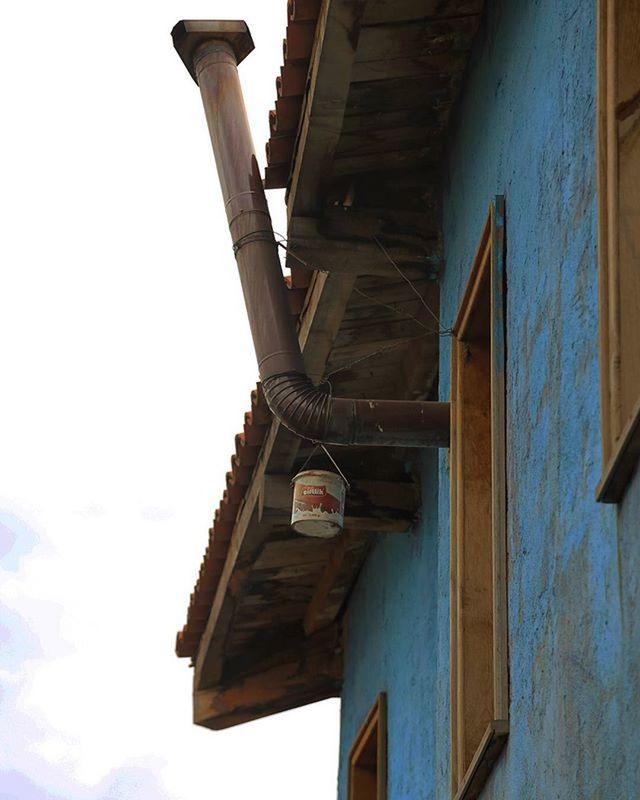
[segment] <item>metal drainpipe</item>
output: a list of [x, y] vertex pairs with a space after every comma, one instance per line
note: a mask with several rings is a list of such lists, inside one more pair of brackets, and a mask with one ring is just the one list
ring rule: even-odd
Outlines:
[[172, 30], [174, 46], [200, 89], [214, 153], [265, 397], [273, 413], [282, 424], [303, 438], [328, 444], [425, 447], [429, 446], [448, 447], [450, 436], [449, 403], [387, 400], [362, 400], [333, 397], [321, 388], [315, 386], [306, 374], [295, 327], [290, 314], [270, 216], [248, 123], [237, 67], [254, 46], [246, 23], [223, 21], [181, 21]]

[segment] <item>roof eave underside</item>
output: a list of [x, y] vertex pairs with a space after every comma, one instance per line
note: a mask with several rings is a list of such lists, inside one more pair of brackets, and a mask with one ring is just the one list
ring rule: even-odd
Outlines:
[[[481, 0], [325, 0], [320, 10], [288, 182], [290, 264], [329, 267], [329, 272], [310, 271], [298, 328], [306, 366], [315, 381], [376, 348], [380, 341], [398, 343], [397, 349], [341, 371], [332, 378], [334, 392], [356, 396], [389, 396], [389, 386], [397, 386], [397, 397], [426, 397], [437, 377], [438, 335], [414, 343], [416, 320], [424, 328], [429, 316], [379, 245], [413, 282], [437, 313], [440, 236], [438, 175], [433, 153], [442, 153], [444, 134], [483, 6]], [[409, 530], [420, 501], [402, 453], [340, 453], [357, 486], [348, 507], [346, 533], [337, 540], [320, 542], [293, 537], [288, 527], [289, 478], [309, 452], [308, 445], [272, 420], [238, 509], [214, 588], [208, 588], [212, 606], [198, 642], [194, 676], [194, 722], [218, 729], [339, 694], [342, 680], [340, 614], [370, 544], [372, 532]], [[372, 485], [371, 464], [380, 480]]]

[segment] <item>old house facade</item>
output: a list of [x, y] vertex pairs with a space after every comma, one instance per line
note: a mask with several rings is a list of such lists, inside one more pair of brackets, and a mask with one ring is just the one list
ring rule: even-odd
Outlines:
[[[279, 387], [290, 366], [264, 370], [235, 452], [177, 652], [194, 660], [194, 721], [217, 730], [328, 697], [341, 696], [339, 800], [618, 798], [640, 797], [640, 536], [640, 478], [634, 470], [640, 446], [640, 7], [634, 0], [293, 0], [267, 154], [266, 187], [287, 186], [288, 238], [284, 250], [291, 277], [280, 283], [282, 305], [302, 350], [303, 372], [329, 396], [369, 401], [375, 420], [360, 405], [349, 406], [358, 424], [340, 441], [337, 405], [329, 422], [306, 432], [288, 414]], [[220, 173], [242, 156], [235, 119], [219, 90], [252, 45], [242, 23], [197, 23], [176, 25], [175, 45], [202, 90]], [[314, 443], [321, 440], [350, 481], [343, 534], [330, 540], [304, 537], [290, 531], [291, 477], [308, 464], [327, 469], [327, 456]], [[245, 163], [246, 190], [230, 176], [221, 177], [238, 261], [261, 261], [260, 247], [276, 251], [261, 205], [246, 204], [238, 195], [260, 195], [253, 168]], [[385, 401], [404, 401], [395, 418]]]

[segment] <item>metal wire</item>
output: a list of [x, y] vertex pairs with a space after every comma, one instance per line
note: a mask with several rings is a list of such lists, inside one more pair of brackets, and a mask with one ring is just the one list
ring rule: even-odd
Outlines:
[[410, 342], [423, 339], [433, 334], [433, 332], [428, 332], [412, 337], [406, 338], [355, 359], [337, 368], [326, 374], [324, 379], [327, 381], [333, 376], [341, 372], [346, 371], [364, 361], [405, 345]]
[[439, 331], [430, 329], [418, 319], [412, 315], [405, 312], [399, 311], [396, 307], [378, 300], [377, 299], [356, 287], [353, 288], [355, 292], [375, 304], [390, 310], [402, 318], [414, 321], [417, 324], [424, 329], [427, 333], [439, 334]]
[[[323, 450], [345, 483], [347, 491], [351, 488], [350, 483], [340, 468], [336, 461], [322, 442], [314, 442], [315, 446], [303, 464], [296, 473], [299, 474], [304, 471], [307, 466], [319, 448]], [[294, 480], [292, 478], [291, 485], [294, 485]]]
[[409, 286], [414, 293], [419, 299], [422, 305], [437, 323], [441, 331], [442, 335], [452, 335], [452, 329], [447, 329], [442, 326], [438, 317], [432, 309], [428, 305], [420, 293], [415, 287], [411, 281], [402, 271], [390, 255], [384, 246], [380, 241], [377, 236], [373, 236], [372, 239], [376, 243], [392, 266], [395, 268], [398, 273]]
[[325, 453], [332, 463], [345, 483], [347, 490], [351, 489], [350, 488], [350, 484], [348, 480], [333, 457], [329, 452], [325, 445], [322, 443], [320, 443], [321, 448], [323, 449]]
[[234, 241], [232, 245], [234, 254], [237, 256], [240, 249], [246, 245], [255, 242], [263, 241], [271, 243], [274, 243], [272, 232], [266, 229], [251, 232], [240, 237]]
[[[391, 345], [386, 346], [359, 357], [325, 374], [323, 381], [327, 383], [332, 391], [332, 386], [329, 379], [340, 372], [346, 371], [357, 365], [369, 359], [402, 346], [410, 342], [422, 339], [430, 335], [449, 336], [453, 334], [452, 329], [443, 327], [436, 313], [431, 309], [413, 283], [399, 267], [376, 236], [372, 236], [373, 240], [382, 251], [387, 259], [402, 278], [409, 286], [427, 312], [435, 321], [438, 326], [437, 330], [429, 329], [421, 320], [410, 314], [404, 313], [393, 306], [381, 301], [354, 286], [354, 291], [378, 306], [386, 308], [401, 317], [414, 322], [420, 326], [426, 332], [416, 336], [403, 339]], [[331, 271], [312, 265], [297, 255], [288, 245], [288, 240], [283, 234], [273, 231], [280, 240], [276, 242], [278, 246], [308, 269], [327, 273]]]

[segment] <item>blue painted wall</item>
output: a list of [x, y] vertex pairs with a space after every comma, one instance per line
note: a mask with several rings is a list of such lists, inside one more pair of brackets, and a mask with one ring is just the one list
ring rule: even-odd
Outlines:
[[[444, 223], [446, 265], [442, 282], [442, 318], [445, 326], [453, 322], [492, 196], [500, 192], [507, 197], [507, 370], [509, 629], [511, 684], [511, 731], [508, 744], [482, 796], [490, 800], [634, 800], [640, 796], [640, 480], [636, 478], [619, 508], [599, 505], [593, 500], [601, 469], [597, 305], [595, 127], [596, 0], [489, 0], [489, 10], [468, 71], [464, 94], [454, 122], [445, 186]], [[449, 799], [449, 478], [446, 454], [425, 455], [423, 473], [425, 503], [423, 520], [411, 536], [381, 539], [371, 556], [350, 600], [343, 700], [339, 797], [346, 798], [346, 759], [354, 735], [379, 690], [389, 692], [389, 800]], [[442, 342], [440, 397], [449, 398], [449, 347]]]
[[379, 692], [388, 692], [388, 732], [393, 756], [388, 763], [389, 798], [411, 800], [428, 794], [416, 795], [416, 786], [434, 785], [437, 660], [437, 610], [436, 591], [438, 580], [438, 475], [437, 452], [426, 452], [422, 460], [423, 519], [411, 535], [382, 535], [366, 563], [350, 602], [347, 623], [347, 651], [341, 718], [340, 796], [346, 798], [346, 787], [348, 752], [357, 732]]

